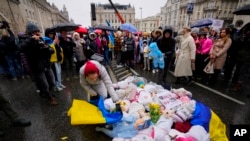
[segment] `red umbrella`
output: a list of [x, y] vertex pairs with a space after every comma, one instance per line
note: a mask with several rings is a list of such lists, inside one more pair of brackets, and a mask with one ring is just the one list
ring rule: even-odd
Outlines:
[[80, 26], [79, 25], [78, 29], [75, 30], [75, 32], [82, 33], [88, 33], [88, 29], [86, 27]]
[[102, 30], [100, 29], [95, 29], [94, 32], [98, 34], [101, 34], [102, 32]]

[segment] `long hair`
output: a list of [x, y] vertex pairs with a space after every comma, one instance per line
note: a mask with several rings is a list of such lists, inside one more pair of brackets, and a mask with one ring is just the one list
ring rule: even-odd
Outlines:
[[[222, 39], [224, 44], [225, 44], [230, 37], [230, 29], [228, 28], [222, 28], [220, 31], [220, 33], [217, 39]], [[222, 31], [225, 30], [226, 34], [226, 36], [225, 37], [221, 37], [221, 31]]]

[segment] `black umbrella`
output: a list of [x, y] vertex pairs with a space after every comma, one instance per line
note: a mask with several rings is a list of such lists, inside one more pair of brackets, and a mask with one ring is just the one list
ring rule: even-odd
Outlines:
[[66, 30], [67, 32], [70, 31], [74, 31], [80, 26], [82, 26], [80, 24], [70, 23], [60, 23], [56, 25], [55, 25], [52, 27], [50, 28], [56, 32], [60, 32], [60, 30]]
[[191, 28], [197, 27], [208, 26], [213, 24], [213, 20], [208, 18], [204, 19], [197, 20], [193, 25], [192, 23]]
[[245, 5], [237, 9], [233, 12], [233, 14], [240, 15], [250, 15], [250, 4], [246, 4], [248, 5]]
[[111, 27], [103, 24], [100, 24], [94, 27], [96, 29], [107, 30], [111, 31], [115, 30]]

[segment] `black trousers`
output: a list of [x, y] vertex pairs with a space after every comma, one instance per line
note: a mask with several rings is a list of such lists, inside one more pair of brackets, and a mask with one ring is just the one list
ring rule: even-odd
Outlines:
[[4, 112], [9, 119], [13, 121], [14, 119], [18, 118], [18, 114], [12, 109], [11, 105], [8, 100], [6, 100], [2, 94], [1, 90], [0, 92], [0, 110]]

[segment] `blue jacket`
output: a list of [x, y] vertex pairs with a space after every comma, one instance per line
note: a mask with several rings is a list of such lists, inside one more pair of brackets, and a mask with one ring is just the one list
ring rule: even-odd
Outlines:
[[149, 48], [150, 52], [149, 54], [149, 58], [152, 58], [153, 60], [153, 64], [154, 68], [157, 68], [164, 69], [165, 64], [164, 59], [164, 58], [161, 51], [159, 49], [156, 42], [154, 42], [150, 44]]

